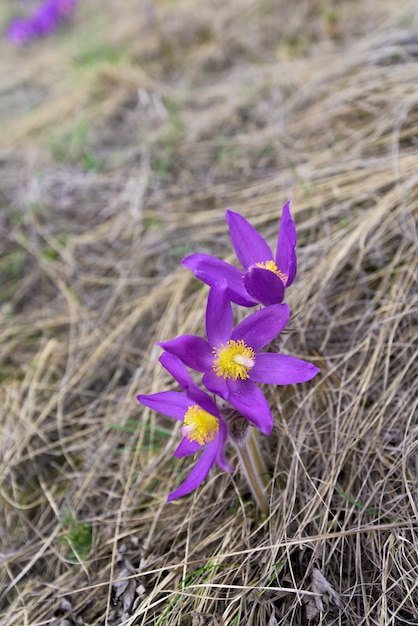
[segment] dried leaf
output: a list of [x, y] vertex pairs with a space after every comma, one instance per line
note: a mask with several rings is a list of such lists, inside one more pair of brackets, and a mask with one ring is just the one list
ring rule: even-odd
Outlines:
[[315, 567], [312, 572], [312, 581], [309, 589], [317, 595], [313, 596], [307, 596], [304, 599], [307, 620], [313, 620], [331, 604], [333, 604], [340, 608], [341, 603], [340, 596], [326, 579], [320, 570]]

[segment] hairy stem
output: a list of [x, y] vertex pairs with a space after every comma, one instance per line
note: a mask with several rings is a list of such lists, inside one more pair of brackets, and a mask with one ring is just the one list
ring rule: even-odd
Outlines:
[[260, 453], [257, 441], [255, 437], [255, 431], [253, 430], [247, 440], [241, 442], [236, 446], [243, 471], [246, 477], [254, 498], [263, 514], [268, 515], [268, 504], [265, 492], [266, 470], [262, 459]]

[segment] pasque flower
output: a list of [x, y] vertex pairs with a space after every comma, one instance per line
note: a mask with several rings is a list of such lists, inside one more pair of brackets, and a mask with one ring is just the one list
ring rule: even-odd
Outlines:
[[11, 42], [18, 46], [24, 45], [32, 38], [36, 35], [33, 28], [31, 23], [27, 20], [17, 18], [10, 25], [8, 31], [8, 36]]
[[192, 379], [181, 360], [169, 353], [163, 353], [159, 360], [183, 389], [184, 392], [168, 391], [147, 395], [137, 395], [138, 401], [144, 405], [183, 422], [182, 431], [183, 439], [174, 453], [174, 457], [181, 458], [202, 451], [199, 459], [183, 484], [168, 496], [169, 501], [189, 493], [199, 486], [204, 479], [215, 462], [223, 471], [232, 471], [232, 467], [227, 461], [224, 454], [224, 449], [228, 435], [227, 427], [220, 414], [217, 406], [210, 396], [198, 387]]
[[238, 304], [249, 307], [260, 303], [266, 306], [280, 303], [284, 300], [285, 289], [293, 283], [297, 271], [296, 244], [296, 230], [290, 211], [290, 202], [286, 202], [283, 208], [279, 230], [275, 257], [267, 242], [249, 222], [241, 215], [232, 211], [228, 210], [226, 214], [226, 219], [229, 227], [232, 243], [243, 270], [207, 254], [194, 254], [185, 258], [182, 262], [185, 266], [192, 270], [196, 277], [211, 286], [224, 277], [227, 281], [229, 299]]
[[269, 434], [272, 430], [273, 420], [272, 414], [264, 395], [256, 383], [283, 385], [308, 381], [318, 373], [318, 368], [312, 364], [291, 356], [275, 353], [259, 352], [262, 348], [272, 341], [284, 328], [288, 322], [290, 314], [288, 304], [275, 304], [250, 314], [234, 328], [233, 323], [233, 313], [229, 295], [227, 279], [223, 278], [212, 286], [209, 292], [206, 314], [207, 341], [200, 337], [192, 335], [185, 335], [166, 342], [158, 343], [164, 350], [179, 357], [188, 367], [204, 373], [203, 382], [206, 388], [226, 400], [263, 433]]
[[33, 14], [26, 19], [17, 19], [13, 21], [9, 28], [8, 33], [9, 39], [17, 45], [23, 45], [32, 39], [40, 36], [44, 36], [56, 30], [60, 24], [68, 20], [72, 17], [77, 5], [77, 0], [48, 0], [39, 5]]

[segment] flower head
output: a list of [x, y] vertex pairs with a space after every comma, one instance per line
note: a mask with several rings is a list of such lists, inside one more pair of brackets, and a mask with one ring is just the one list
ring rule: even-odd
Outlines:
[[154, 394], [137, 396], [138, 401], [144, 405], [183, 422], [182, 431], [183, 439], [174, 453], [175, 457], [180, 458], [194, 454], [202, 450], [201, 456], [185, 481], [173, 492], [168, 497], [168, 501], [188, 494], [200, 485], [215, 462], [223, 471], [232, 471], [232, 467], [227, 461], [224, 455], [224, 449], [228, 436], [227, 427], [219, 412], [218, 408], [212, 398], [197, 386], [188, 373], [183, 363], [175, 356], [168, 353], [163, 353], [159, 360], [183, 389], [184, 392], [167, 391]]
[[15, 19], [10, 25], [8, 31], [8, 36], [10, 40], [13, 43], [18, 46], [23, 46], [32, 38], [34, 34], [33, 29], [30, 23], [25, 20], [21, 19]]
[[296, 246], [296, 232], [294, 222], [290, 213], [290, 204], [288, 201], [283, 208], [275, 256], [265, 240], [249, 222], [239, 214], [228, 210], [226, 216], [230, 232], [232, 243], [243, 270], [207, 254], [194, 254], [185, 258], [182, 262], [185, 266], [192, 270], [196, 277], [211, 286], [223, 277], [227, 279], [228, 295], [231, 301], [244, 306], [253, 306], [260, 303], [267, 306], [280, 303], [284, 300], [285, 289], [293, 283], [297, 271]]
[[69, 19], [72, 15], [76, 7], [77, 0], [56, 0], [55, 4], [57, 13], [59, 17], [64, 20]]
[[67, 21], [72, 17], [77, 5], [77, 0], [48, 0], [39, 5], [33, 14], [26, 19], [17, 19], [13, 21], [9, 28], [8, 33], [9, 38], [15, 45], [24, 45], [34, 38], [47, 35], [55, 31], [61, 23]]
[[286, 326], [290, 316], [288, 304], [274, 304], [249, 315], [234, 328], [233, 323], [233, 313], [229, 297], [227, 280], [223, 279], [212, 286], [209, 293], [206, 314], [207, 340], [191, 335], [185, 335], [170, 341], [157, 344], [166, 351], [179, 357], [187, 367], [204, 373], [203, 382], [206, 388], [226, 400], [254, 425], [267, 435], [271, 432], [273, 424], [272, 414], [264, 395], [255, 383], [283, 385], [308, 381], [318, 373], [319, 369], [312, 364], [288, 355], [260, 352], [262, 348], [272, 341]]

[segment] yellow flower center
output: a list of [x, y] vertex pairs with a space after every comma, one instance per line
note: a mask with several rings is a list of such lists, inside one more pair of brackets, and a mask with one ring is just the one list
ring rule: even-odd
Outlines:
[[270, 261], [263, 262], [259, 262], [255, 263], [255, 267], [260, 267], [264, 269], [266, 269], [272, 272], [278, 276], [281, 280], [286, 287], [286, 285], [288, 280], [288, 276], [285, 273], [281, 272], [273, 260], [268, 260]]
[[203, 445], [213, 440], [217, 431], [219, 430], [219, 423], [217, 418], [205, 411], [197, 405], [194, 405], [189, 407], [185, 415], [182, 430], [182, 434], [190, 440], [188, 441], [196, 441], [199, 445]]
[[249, 378], [248, 371], [255, 365], [255, 355], [253, 349], [247, 346], [243, 340], [233, 341], [235, 340], [229, 340], [226, 345], [222, 344], [219, 348], [214, 347], [213, 352], [215, 356], [213, 367], [216, 374], [226, 379], [231, 378], [235, 380], [239, 378], [243, 380]]

